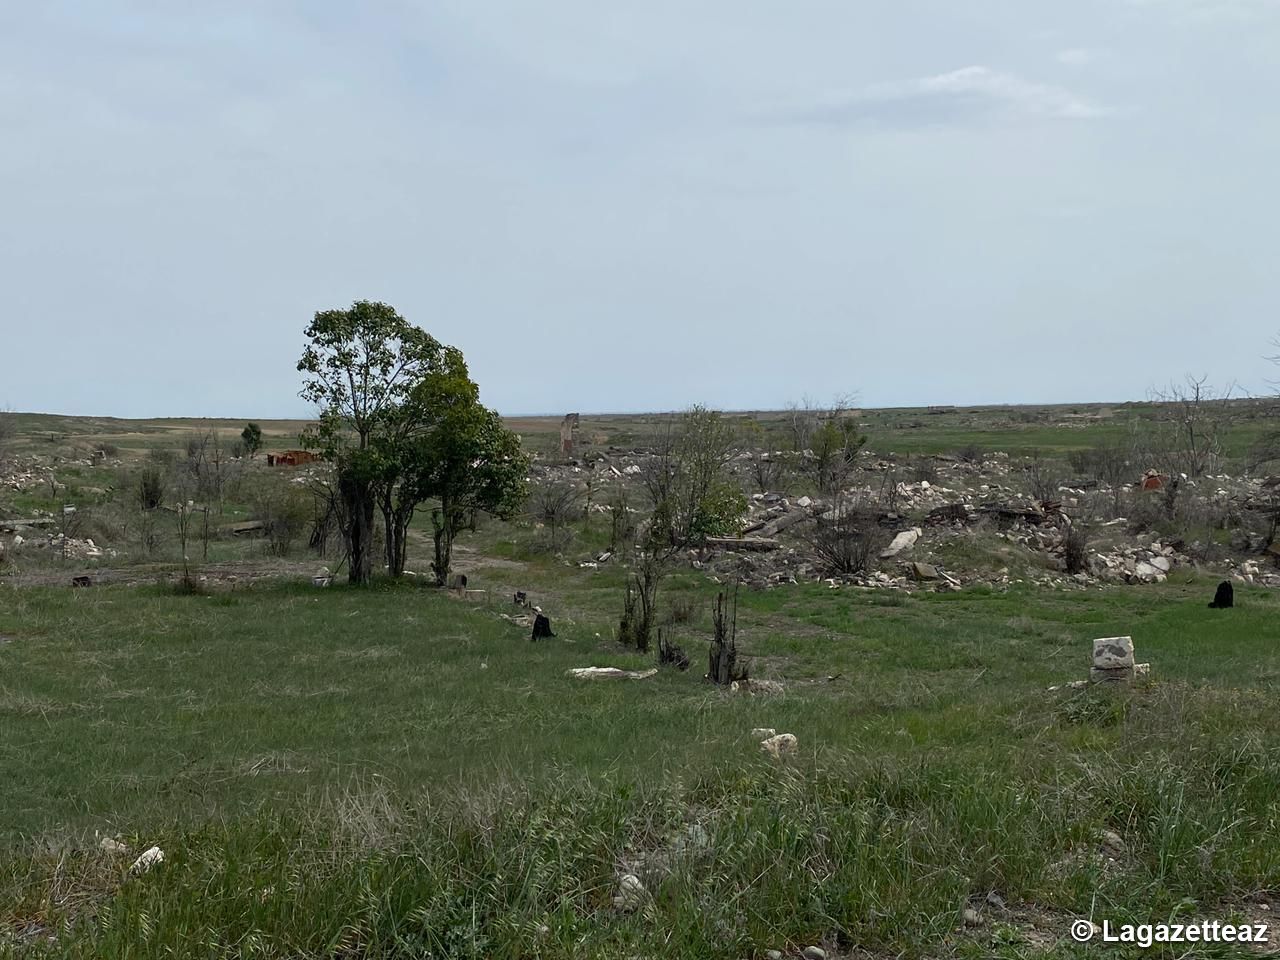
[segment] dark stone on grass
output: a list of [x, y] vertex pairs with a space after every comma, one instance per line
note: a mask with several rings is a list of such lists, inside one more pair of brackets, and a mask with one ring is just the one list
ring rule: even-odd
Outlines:
[[88, 576], [77, 576], [72, 578], [72, 583], [73, 587], [84, 588], [91, 587], [93, 584], [92, 578]]
[[1208, 604], [1208, 608], [1219, 609], [1231, 608], [1234, 604], [1233, 587], [1229, 581], [1222, 581], [1218, 586], [1213, 601]]
[[542, 614], [538, 614], [535, 619], [531, 637], [531, 641], [535, 641], [546, 638], [553, 638], [555, 635], [551, 629], [549, 618]]

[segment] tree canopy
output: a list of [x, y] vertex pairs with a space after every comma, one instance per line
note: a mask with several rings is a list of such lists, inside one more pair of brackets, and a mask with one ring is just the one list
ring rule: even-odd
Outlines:
[[407, 532], [417, 506], [429, 498], [441, 499], [452, 532], [456, 534], [455, 509], [497, 512], [523, 488], [512, 485], [511, 476], [525, 472], [518, 438], [503, 427], [497, 413], [480, 406], [478, 386], [471, 380], [461, 351], [441, 343], [384, 303], [357, 301], [350, 309], [318, 312], [306, 332], [309, 341], [297, 368], [306, 375], [302, 396], [321, 406], [318, 422], [303, 435], [303, 442], [335, 465], [337, 505], [354, 582], [367, 582], [372, 572], [372, 532], [375, 510], [383, 513], [387, 567], [393, 576], [404, 572]]

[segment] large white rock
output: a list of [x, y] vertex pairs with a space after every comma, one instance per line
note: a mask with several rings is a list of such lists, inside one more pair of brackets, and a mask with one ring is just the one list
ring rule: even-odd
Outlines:
[[914, 545], [922, 534], [921, 528], [913, 528], [899, 532], [884, 550], [879, 555], [881, 559], [891, 558]]

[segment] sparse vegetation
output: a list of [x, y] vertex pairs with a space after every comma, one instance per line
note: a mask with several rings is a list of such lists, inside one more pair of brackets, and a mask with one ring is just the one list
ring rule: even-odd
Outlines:
[[[1280, 600], [1239, 573], [1190, 566], [1257, 557], [1275, 535], [1274, 495], [1256, 481], [1194, 478], [1141, 489], [1151, 460], [1127, 438], [1147, 409], [1065, 430], [1043, 411], [864, 412], [871, 449], [826, 496], [811, 473], [796, 471], [786, 491], [762, 489], [732, 415], [706, 415], [712, 477], [736, 502], [716, 531], [672, 537], [649, 492], [646, 458], [682, 441], [682, 418], [585, 423], [578, 465], [527, 459], [497, 415], [466, 403], [487, 438], [448, 449], [472, 483], [422, 478], [423, 504], [403, 525], [403, 557], [448, 571], [452, 540], [488, 502], [498, 518], [465, 537], [468, 601], [375, 576], [365, 590], [311, 587], [317, 561], [298, 555], [322, 528], [331, 463], [281, 469], [250, 461], [222, 474], [222, 514], [208, 479], [215, 431], [234, 436], [241, 425], [184, 422], [119, 444], [120, 464], [102, 464], [100, 438], [78, 439], [74, 462], [53, 460], [83, 429], [24, 424], [15, 448], [47, 450], [0, 499], [19, 505], [9, 516], [48, 517], [59, 552], [9, 551], [0, 607], [0, 752], [8, 859], [0, 857], [0, 955], [132, 957], [197, 955], [215, 929], [225, 955], [667, 956], [734, 959], [821, 943], [833, 958], [856, 948], [887, 956], [1072, 956], [1065, 926], [1075, 916], [1223, 915], [1252, 908], [1243, 893], [1280, 885], [1270, 808], [1280, 777], [1268, 683], [1278, 666], [1268, 630]], [[1120, 691], [1062, 686], [1086, 675], [1089, 638], [1131, 632], [1154, 679]], [[69, 545], [89, 532], [125, 552], [93, 590], [45, 587], [81, 571]], [[588, 523], [585, 495], [554, 521], [560, 555], [536, 551], [539, 503], [565, 483], [592, 494], [610, 523]], [[1123, 547], [1161, 543], [1176, 571], [1162, 582], [1123, 585]], [[531, 646], [515, 590], [553, 617], [556, 640]], [[649, 906], [630, 915], [612, 904], [623, 869], [641, 877]], [[794, 732], [800, 749], [778, 761], [761, 754], [755, 728]], [[644, 680], [581, 682], [564, 674], [588, 663], [644, 672]], [[1223, 439], [1224, 456], [1241, 457], [1265, 424], [1242, 417]], [[1237, 608], [1224, 617], [1204, 605], [1224, 574], [1237, 583]], [[166, 850], [163, 867], [123, 881], [133, 857], [154, 842]], [[891, 559], [876, 560], [889, 538], [919, 524], [920, 540]], [[285, 449], [298, 426], [263, 421], [267, 449]], [[997, 451], [1013, 448], [967, 464], [945, 454], [971, 443]], [[1059, 501], [1071, 524], [1050, 511], [1019, 519], [1039, 498]], [[782, 416], [755, 414], [763, 438], [781, 433]], [[907, 580], [917, 563], [959, 580]], [[1024, 466], [1038, 451], [1053, 498]], [[973, 508], [930, 518], [932, 505], [964, 500]], [[1124, 852], [1101, 854], [1102, 830], [1123, 838]], [[103, 849], [94, 831], [120, 838], [128, 854]], [[1120, 574], [1104, 577], [1101, 555], [1121, 556]], [[467, 437], [423, 424], [419, 438]], [[529, 477], [531, 510], [516, 511]], [[984, 922], [965, 926], [966, 905]]]

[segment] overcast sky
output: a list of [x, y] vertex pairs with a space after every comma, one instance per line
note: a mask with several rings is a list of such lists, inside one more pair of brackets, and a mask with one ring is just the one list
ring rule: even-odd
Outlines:
[[0, 0], [0, 408], [85, 414], [265, 417], [306, 414], [295, 367], [310, 314], [362, 298], [385, 300], [432, 334], [463, 349], [486, 402], [506, 413], [674, 409], [696, 402], [742, 410], [856, 392], [864, 405], [1123, 400], [1189, 372], [1263, 391], [1275, 371], [1262, 358], [1280, 327], [1280, 0], [882, 0], [652, 0], [626, 4], [584, 0], [77, 2]]

